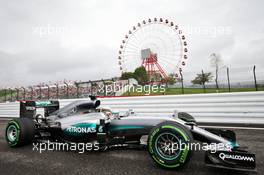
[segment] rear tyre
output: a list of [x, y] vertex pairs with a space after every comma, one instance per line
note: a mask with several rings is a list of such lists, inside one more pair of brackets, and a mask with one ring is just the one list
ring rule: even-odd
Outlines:
[[149, 134], [148, 140], [148, 144], [147, 148], [150, 155], [154, 162], [160, 166], [164, 168], [170, 169], [174, 169], [182, 167], [188, 162], [192, 154], [190, 149], [189, 148], [189, 143], [191, 143], [193, 139], [191, 132], [184, 126], [178, 123], [174, 122], [163, 122], [153, 128]]
[[31, 119], [27, 118], [17, 118], [19, 119], [14, 119], [8, 122], [6, 129], [5, 135], [6, 139], [7, 142], [10, 147], [17, 147], [32, 143], [33, 139], [34, 139], [35, 131], [34, 123]]

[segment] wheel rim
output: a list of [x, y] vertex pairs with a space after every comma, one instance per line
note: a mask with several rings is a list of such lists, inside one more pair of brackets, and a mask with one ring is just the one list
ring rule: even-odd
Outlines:
[[17, 129], [14, 125], [10, 125], [7, 130], [7, 137], [10, 142], [12, 142], [16, 141], [17, 137], [18, 137], [17, 133]]
[[161, 133], [157, 138], [155, 144], [155, 146], [159, 155], [160, 156], [165, 159], [168, 160], [176, 159], [179, 155], [180, 151], [179, 146], [180, 141], [178, 137], [175, 135], [171, 133]]

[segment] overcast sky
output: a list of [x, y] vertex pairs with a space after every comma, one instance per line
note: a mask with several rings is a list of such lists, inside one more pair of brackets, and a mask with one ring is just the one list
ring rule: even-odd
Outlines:
[[[259, 69], [264, 67], [264, 30], [263, 13], [264, 1], [260, 0], [236, 0], [195, 0], [191, 1], [165, 0], [130, 0], [54, 0], [50, 1], [42, 0], [0, 0], [0, 87], [30, 85], [42, 82], [57, 81], [65, 79], [70, 80], [93, 80], [112, 77], [121, 75], [117, 63], [117, 59], [119, 46], [124, 36], [131, 27], [144, 19], [159, 17], [167, 18], [180, 26], [187, 37], [189, 45], [189, 60], [184, 72], [199, 71], [210, 67], [208, 56], [213, 52], [221, 54], [224, 65], [232, 67], [245, 67], [256, 65]], [[215, 34], [214, 29], [220, 30]]]

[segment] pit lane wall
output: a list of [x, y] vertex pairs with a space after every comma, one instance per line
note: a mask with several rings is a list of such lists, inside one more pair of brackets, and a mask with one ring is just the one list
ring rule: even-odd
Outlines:
[[[264, 91], [260, 92], [247, 92], [202, 94], [180, 95], [151, 96], [125, 97], [110, 97], [100, 98], [102, 106], [110, 107], [114, 111], [124, 112], [132, 108], [136, 113], [140, 114], [156, 116], [157, 115], [161, 116], [172, 115], [174, 110], [187, 112], [194, 116], [199, 123], [210, 123], [237, 124], [264, 124]], [[19, 102], [13, 102], [11, 103], [0, 103], [0, 117], [19, 117]], [[59, 99], [61, 107], [77, 99], [64, 99], [60, 101]]]

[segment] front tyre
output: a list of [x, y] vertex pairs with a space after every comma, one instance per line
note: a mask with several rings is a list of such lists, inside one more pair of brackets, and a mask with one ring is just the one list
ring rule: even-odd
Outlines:
[[191, 155], [191, 151], [189, 148], [189, 143], [191, 143], [193, 139], [191, 132], [186, 128], [180, 124], [175, 122], [163, 122], [153, 128], [149, 134], [148, 141], [148, 146], [147, 148], [150, 155], [154, 162], [156, 163], [160, 166], [164, 168], [172, 169], [179, 168], [185, 165], [189, 160]]
[[5, 135], [6, 139], [7, 142], [10, 147], [17, 147], [22, 146], [27, 144], [32, 143], [33, 137], [34, 139], [35, 131], [34, 123], [31, 119], [27, 118], [17, 118], [19, 119], [14, 119], [8, 122], [6, 129]]

